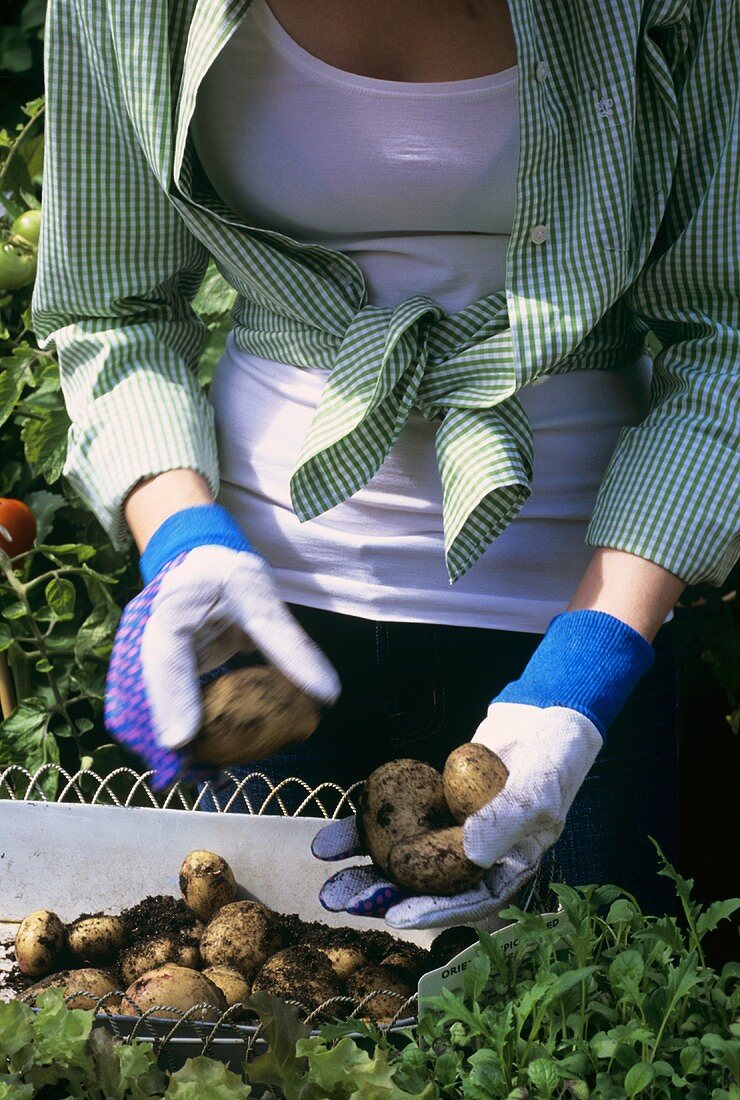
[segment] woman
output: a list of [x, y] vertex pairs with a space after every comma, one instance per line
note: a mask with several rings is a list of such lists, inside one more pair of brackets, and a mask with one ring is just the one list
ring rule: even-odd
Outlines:
[[[653, 910], [667, 906], [648, 833], [675, 851], [675, 705], [668, 617], [686, 582], [723, 582], [737, 553], [737, 515], [730, 503], [738, 451], [730, 399], [739, 332], [725, 234], [736, 175], [736, 6], [709, 2], [643, 3], [630, 12], [581, 0], [566, 5], [438, 0], [415, 3], [267, 0], [164, 6], [51, 0], [47, 25], [47, 136], [44, 225], [32, 317], [42, 348], [55, 343], [72, 424], [65, 472], [121, 548], [132, 534], [140, 551], [144, 590], [126, 609], [113, 646], [106, 702], [107, 726], [155, 767], [160, 785], [177, 775], [200, 718], [200, 677], [251, 644], [329, 709], [305, 747], [263, 764], [267, 773], [350, 784], [399, 754], [440, 763], [453, 746], [474, 736], [496, 750], [510, 768], [506, 792], [465, 827], [467, 855], [489, 871], [479, 890], [451, 899], [400, 899], [366, 869], [330, 877], [321, 896], [328, 908], [377, 913], [397, 927], [441, 925], [493, 915], [553, 850], [566, 882], [618, 880]], [[194, 377], [204, 330], [189, 306], [211, 255], [237, 293], [230, 331], [207, 403]], [[359, 850], [351, 818], [319, 834], [314, 854], [330, 860]], [[642, 355], [648, 326], [664, 344], [653, 365]]]

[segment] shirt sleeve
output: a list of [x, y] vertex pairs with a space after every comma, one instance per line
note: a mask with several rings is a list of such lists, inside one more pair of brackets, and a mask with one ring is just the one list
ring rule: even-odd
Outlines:
[[688, 27], [682, 28], [688, 43], [674, 74], [680, 132], [678, 158], [658, 240], [648, 262], [625, 296], [626, 304], [655, 332], [662, 345], [654, 361], [650, 411], [641, 424], [623, 431], [602, 484], [587, 535], [588, 544], [621, 549], [656, 562], [688, 583], [723, 584], [740, 553], [740, 448], [739, 415], [740, 321], [738, 269], [738, 127], [740, 96], [736, 67], [740, 49], [740, 5], [733, 0], [696, 0]]
[[[125, 107], [112, 46], [107, 38], [106, 4], [87, 5], [83, 14], [75, 0], [50, 0], [46, 14], [44, 52], [46, 122], [42, 192], [42, 222], [37, 274], [31, 301], [32, 323], [41, 349], [55, 348], [59, 363], [61, 388], [70, 419], [64, 475], [99, 520], [118, 550], [132, 543], [121, 504], [140, 478], [178, 467], [195, 469], [206, 478], [215, 497], [219, 482], [213, 411], [195, 373], [208, 330], [191, 305], [204, 276], [211, 254], [188, 230], [156, 177]], [[156, 94], [153, 79], [147, 83], [146, 57], [142, 57], [140, 94]], [[152, 103], [151, 110], [167, 109], [165, 104]]]

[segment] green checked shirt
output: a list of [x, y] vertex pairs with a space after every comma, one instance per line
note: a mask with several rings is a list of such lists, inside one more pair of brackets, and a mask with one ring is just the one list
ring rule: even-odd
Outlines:
[[737, 556], [740, 473], [737, 386], [740, 355], [738, 255], [738, 154], [740, 1], [730, 0], [510, 0], [518, 63], [520, 148], [515, 213], [502, 289], [449, 316], [421, 288], [391, 310], [369, 304], [361, 270], [343, 253], [247, 225], [219, 199], [197, 159], [189, 129], [200, 81], [249, 8], [247, 0], [49, 0], [45, 34], [46, 122], [42, 233], [31, 317], [42, 350], [55, 346], [71, 425], [64, 472], [121, 549], [130, 541], [121, 503], [139, 478], [179, 466], [199, 470], [217, 494], [219, 481], [213, 410], [195, 376], [207, 329], [191, 306], [211, 258], [238, 295], [231, 315], [238, 346], [264, 358], [332, 370], [290, 484], [298, 517], [311, 519], [359, 490], [382, 464], [412, 406], [440, 424], [435, 439], [443, 491], [446, 557], [450, 579], [459, 578], [514, 517], [530, 492], [533, 438], [517, 392], [544, 375], [580, 369], [614, 369], [635, 360], [650, 328], [663, 344], [655, 360], [650, 413], [640, 425], [623, 430], [603, 481], [588, 532], [589, 544], [623, 549], [656, 562], [689, 582], [723, 582]]

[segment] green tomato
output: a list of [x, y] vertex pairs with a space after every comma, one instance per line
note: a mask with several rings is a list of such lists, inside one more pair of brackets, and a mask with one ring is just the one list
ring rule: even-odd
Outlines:
[[21, 237], [27, 241], [32, 245], [37, 246], [39, 241], [41, 222], [41, 209], [29, 209], [14, 220], [11, 227], [11, 234], [15, 234]]
[[28, 251], [6, 242], [0, 246], [0, 290], [16, 290], [33, 282], [36, 274], [37, 263], [36, 250]]

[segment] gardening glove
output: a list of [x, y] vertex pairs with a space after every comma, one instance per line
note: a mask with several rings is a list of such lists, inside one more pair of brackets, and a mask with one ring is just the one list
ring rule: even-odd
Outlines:
[[150, 538], [139, 560], [144, 589], [126, 605], [115, 636], [106, 682], [105, 724], [114, 737], [154, 768], [153, 789], [161, 789], [177, 778], [204, 779], [208, 771], [187, 766], [183, 749], [199, 730], [202, 714], [201, 684], [214, 676], [205, 676], [237, 652], [258, 650], [302, 691], [324, 704], [332, 703], [341, 691], [337, 675], [329, 661], [299, 625], [280, 598], [269, 566], [248, 542], [235, 520], [223, 507], [214, 503], [184, 508], [166, 519]]
[[[407, 895], [369, 864], [348, 868], [326, 880], [319, 898], [326, 909], [384, 918], [394, 928], [425, 928], [481, 921], [495, 914], [535, 872], [543, 854], [562, 834], [567, 812], [603, 744], [604, 735], [636, 684], [654, 662], [654, 650], [644, 637], [621, 620], [597, 610], [569, 611], [555, 617], [519, 680], [510, 683], [491, 703], [473, 738], [497, 753], [510, 772], [504, 790], [463, 824], [463, 840], [466, 857], [488, 872], [475, 888], [452, 897]], [[332, 822], [316, 835], [311, 849], [319, 859], [338, 860], [362, 854], [354, 817]]]

